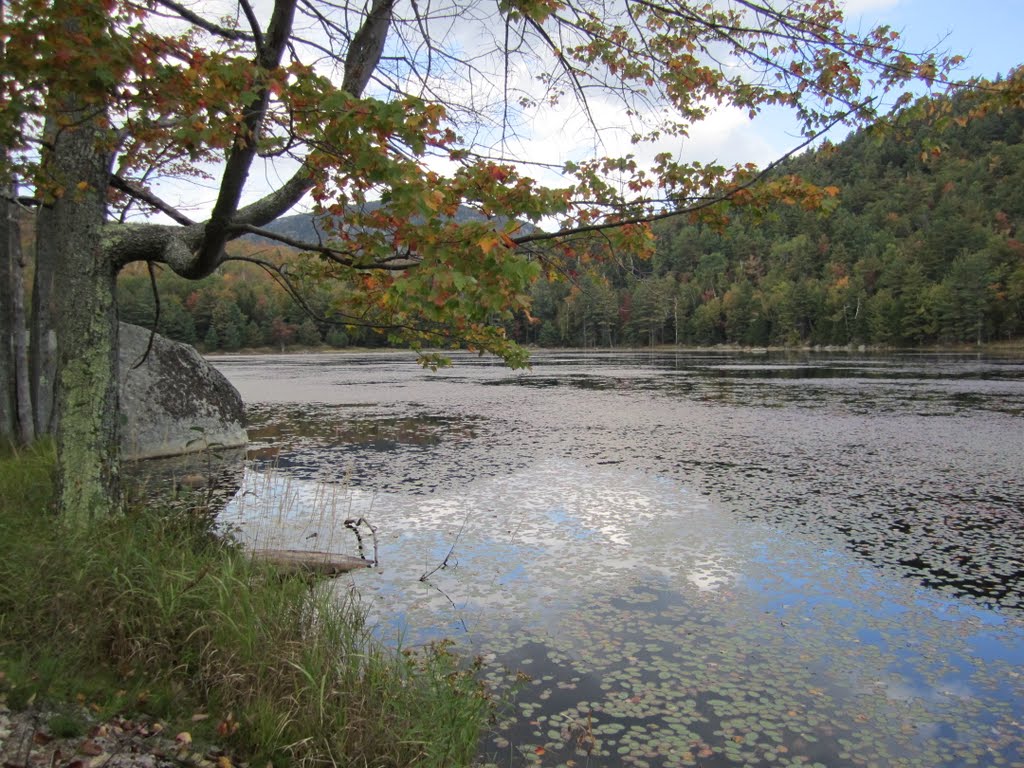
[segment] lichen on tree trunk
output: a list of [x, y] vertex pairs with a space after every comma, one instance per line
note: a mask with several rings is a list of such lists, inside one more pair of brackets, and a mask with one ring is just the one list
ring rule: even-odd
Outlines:
[[66, 523], [81, 527], [117, 509], [120, 499], [117, 464], [118, 430], [116, 268], [104, 250], [102, 234], [111, 156], [99, 127], [101, 116], [94, 107], [91, 111], [72, 109], [65, 112], [80, 117], [61, 130], [52, 148], [51, 167], [63, 190], [52, 208], [52, 230], [39, 234], [53, 239], [57, 258], [54, 287], [61, 304], [55, 318], [58, 342], [57, 393], [57, 448], [58, 510]]
[[116, 368], [117, 364], [116, 314], [114, 308], [114, 271], [103, 263], [102, 255], [85, 251], [60, 260], [65, 264], [70, 260], [92, 260], [94, 269], [76, 274], [73, 289], [75, 311], [60, 313], [58, 335], [63, 342], [60, 347], [57, 387], [59, 418], [57, 428], [59, 495], [59, 510], [63, 518], [73, 524], [86, 523], [115, 510], [119, 502], [119, 488], [116, 453], [118, 444]]

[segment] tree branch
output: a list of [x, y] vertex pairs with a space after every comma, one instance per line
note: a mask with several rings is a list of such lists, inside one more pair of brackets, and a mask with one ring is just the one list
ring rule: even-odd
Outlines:
[[[238, 200], [256, 150], [255, 132], [266, 110], [267, 93], [265, 89], [246, 117], [246, 125], [253, 125], [244, 148], [235, 143], [224, 172], [221, 194], [206, 226], [203, 246], [194, 266], [188, 268], [186, 277], [200, 277], [210, 273], [223, 259], [223, 247], [226, 241], [271, 222], [291, 209], [313, 186], [308, 164], [304, 163], [284, 185], [254, 203], [239, 209]], [[344, 88], [354, 96], [360, 96], [380, 59], [390, 24], [393, 0], [377, 0], [353, 39], [346, 58]], [[277, 66], [289, 38], [296, 2], [292, 0], [279, 0], [268, 30], [266, 46], [259, 54], [260, 66], [270, 70]], [[294, 246], [318, 252], [323, 247], [306, 248], [310, 243]], [[273, 233], [259, 233], [271, 238]]]
[[345, 60], [342, 89], [355, 96], [360, 96], [378, 64], [383, 50], [391, 20], [394, 0], [374, 0], [372, 7], [360, 28], [352, 39]]
[[357, 250], [343, 250], [320, 243], [305, 241], [266, 229], [253, 226], [238, 227], [239, 233], [254, 234], [308, 253], [316, 253], [340, 265], [359, 269], [393, 271], [402, 271], [416, 266], [420, 261], [407, 254], [403, 256], [397, 254], [386, 259], [369, 262], [361, 262]]
[[409, 331], [435, 337], [439, 342], [451, 338], [453, 332], [443, 327], [431, 328], [404, 323], [404, 324], [368, 322], [364, 316], [348, 315], [344, 313], [338, 313], [342, 319], [337, 320], [326, 317], [316, 312], [304, 298], [301, 291], [291, 280], [282, 267], [266, 260], [250, 256], [229, 256], [227, 260], [253, 264], [259, 266], [283, 288], [307, 316], [322, 324], [336, 326], [357, 326], [383, 331]]
[[238, 30], [227, 28], [211, 22], [184, 6], [173, 0], [156, 0], [157, 3], [171, 10], [182, 18], [210, 33], [230, 40], [241, 41], [252, 40], [251, 36]]
[[262, 53], [264, 46], [264, 41], [262, 31], [255, 13], [249, 0], [238, 0], [251, 29], [257, 52]]
[[196, 223], [171, 205], [140, 185], [127, 180], [115, 173], [111, 173], [111, 186], [116, 189], [138, 200], [147, 204], [163, 213], [182, 226], [192, 226]]
[[597, 224], [566, 228], [552, 233], [538, 232], [510, 238], [518, 245], [534, 242], [546, 241], [605, 231], [628, 225], [647, 224], [665, 219], [696, 212], [734, 197], [736, 193], [754, 186], [762, 181], [773, 171], [789, 159], [810, 145], [836, 125], [846, 119], [850, 112], [845, 112], [819, 131], [768, 165], [750, 179], [724, 193], [703, 200], [699, 203], [683, 209], [670, 210]]
[[[258, 135], [269, 104], [269, 89], [264, 81], [255, 99], [246, 109], [241, 128], [229, 153], [223, 174], [220, 192], [209, 220], [205, 226], [205, 234], [196, 259], [183, 277], [198, 278], [211, 274], [222, 260], [223, 248], [228, 238], [228, 230], [237, 211], [240, 198], [252, 163], [256, 156]], [[257, 53], [256, 64], [265, 75], [279, 66], [291, 32], [296, 0], [277, 0], [265, 37], [265, 43]]]

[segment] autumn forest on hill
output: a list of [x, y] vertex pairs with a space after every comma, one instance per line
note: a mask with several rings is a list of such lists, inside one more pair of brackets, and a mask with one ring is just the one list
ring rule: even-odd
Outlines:
[[[995, 109], [973, 117], [970, 96], [955, 103], [935, 102], [929, 120], [910, 121], [889, 132], [863, 131], [793, 159], [778, 170], [836, 190], [830, 205], [814, 210], [780, 203], [763, 216], [734, 208], [724, 226], [691, 223], [683, 216], [655, 224], [656, 252], [650, 260], [580, 257], [565, 264], [560, 279], [539, 281], [533, 288], [533, 306], [505, 326], [510, 336], [521, 343], [544, 346], [745, 345], [868, 345], [903, 347], [1016, 340], [1024, 336], [1024, 242], [1016, 238], [1024, 219], [1024, 111]], [[310, 282], [304, 309], [267, 274], [251, 263], [230, 263], [211, 279], [197, 284], [158, 272], [160, 332], [210, 351], [256, 348], [382, 346], [392, 342], [386, 333], [374, 329], [375, 316], [350, 317], [360, 292], [368, 286]], [[119, 303], [121, 319], [150, 327], [156, 314], [150, 277], [138, 264], [119, 278]], [[233, 251], [279, 261], [285, 255], [267, 242], [235, 242]], [[301, 267], [292, 276], [301, 285]]]

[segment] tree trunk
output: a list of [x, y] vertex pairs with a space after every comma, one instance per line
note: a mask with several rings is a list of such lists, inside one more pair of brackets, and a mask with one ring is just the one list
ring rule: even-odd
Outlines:
[[[38, 210], [36, 220], [36, 247], [32, 300], [32, 317], [30, 329], [31, 397], [34, 409], [34, 421], [37, 434], [51, 434], [55, 428], [53, 421], [55, 398], [57, 355], [57, 339], [55, 327], [57, 312], [54, 303], [54, 282], [57, 271], [57, 228], [54, 208], [44, 206]], [[57, 137], [55, 123], [51, 118], [44, 134], [51, 146]]]
[[673, 296], [673, 309], [674, 331], [674, 340], [673, 342], [675, 346], [679, 346], [679, 327], [678, 304], [678, 296]]
[[[0, 304], [2, 315], [0, 322], [0, 337], [3, 341], [0, 353], [0, 379], [3, 383], [3, 391], [0, 397], [0, 437], [17, 444], [27, 445], [35, 439], [35, 435], [29, 379], [24, 277], [26, 266], [21, 244], [20, 209], [14, 202], [5, 202], [0, 215], [0, 280], [2, 284], [0, 291]], [[13, 198], [15, 191], [13, 184], [5, 187], [5, 196]]]
[[15, 204], [7, 205], [9, 250], [12, 263], [12, 292], [11, 303], [13, 339], [13, 359], [16, 385], [15, 398], [19, 441], [26, 445], [34, 441], [36, 434], [34, 426], [27, 341], [27, 331], [25, 297], [25, 274], [27, 266], [21, 244], [20, 210]]
[[40, 232], [55, 249], [54, 295], [60, 298], [61, 310], [55, 315], [58, 344], [56, 385], [58, 508], [64, 521], [79, 528], [116, 509], [120, 500], [117, 458], [118, 438], [117, 321], [115, 299], [116, 269], [104, 251], [103, 228], [111, 154], [104, 147], [96, 108], [86, 113], [85, 109], [67, 109], [73, 119], [59, 133], [53, 145], [50, 167], [64, 190], [52, 208], [52, 226]]
[[[0, 216], [0, 444], [17, 442], [16, 423], [16, 370], [14, 360], [14, 322], [13, 305], [14, 259], [10, 249], [9, 216]], [[11, 205], [4, 204], [5, 213]]]
[[[5, 150], [0, 156], [0, 172], [4, 176], [2, 189], [4, 198], [0, 203], [3, 212], [0, 216], [0, 445], [17, 442], [17, 373], [14, 350], [15, 346], [14, 299], [15, 283], [16, 255], [11, 246], [13, 240], [10, 228], [13, 204], [7, 200], [14, 197], [15, 191], [8, 168], [8, 154]], [[0, 0], [0, 21], [6, 21], [6, 8], [4, 0]], [[6, 54], [4, 41], [0, 38], [0, 58]]]

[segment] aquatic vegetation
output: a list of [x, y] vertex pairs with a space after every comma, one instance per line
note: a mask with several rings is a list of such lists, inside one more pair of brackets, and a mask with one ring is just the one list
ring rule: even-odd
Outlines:
[[[381, 569], [352, 577], [366, 603], [378, 637], [416, 643], [451, 636], [466, 653], [482, 655], [484, 680], [515, 699], [481, 750], [494, 765], [761, 766], [1012, 766], [1024, 760], [1024, 625], [1020, 552], [1024, 487], [1020, 416], [1004, 406], [1024, 398], [1024, 366], [945, 362], [931, 370], [916, 359], [888, 358], [831, 366], [800, 364], [814, 375], [729, 371], [744, 358], [643, 356], [541, 358], [534, 372], [514, 375], [491, 366], [467, 366], [434, 377], [404, 368], [393, 358], [344, 367], [348, 386], [322, 392], [329, 403], [303, 405], [322, 419], [378, 420], [381, 433], [421, 420], [432, 445], [398, 445], [390, 451], [279, 432], [279, 454], [316, 462], [318, 482], [330, 484], [339, 456], [362, 467], [349, 489], [354, 506], [378, 527]], [[284, 412], [267, 397], [256, 413], [273, 420]], [[226, 370], [251, 400], [244, 368]], [[250, 473], [250, 489], [265, 481], [258, 468]], [[425, 583], [418, 578], [444, 561]]]

